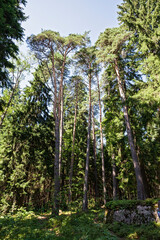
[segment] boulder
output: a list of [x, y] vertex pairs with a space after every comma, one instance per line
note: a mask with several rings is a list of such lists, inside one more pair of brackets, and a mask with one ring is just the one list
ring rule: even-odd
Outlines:
[[117, 209], [107, 208], [105, 212], [105, 221], [110, 223], [114, 221], [119, 222], [121, 222], [127, 224], [137, 224], [135, 225], [147, 224], [153, 222], [160, 222], [160, 220], [158, 214], [158, 206], [157, 204], [149, 206], [148, 205], [144, 205], [144, 202], [143, 205], [137, 204], [130, 206], [126, 207], [126, 203], [125, 206], [126, 208], [123, 209], [122, 204], [119, 210], [117, 205], [116, 208]]

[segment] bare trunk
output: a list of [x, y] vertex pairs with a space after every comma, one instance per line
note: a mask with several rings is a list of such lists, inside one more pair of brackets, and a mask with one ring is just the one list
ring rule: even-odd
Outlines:
[[61, 116], [61, 106], [63, 110], [63, 99], [62, 101], [63, 95], [63, 79], [65, 64], [66, 56], [64, 56], [64, 60], [61, 73], [59, 96], [57, 99], [57, 86], [55, 70], [54, 61], [54, 52], [53, 54], [52, 65], [54, 84], [54, 88], [55, 92], [54, 99], [54, 107], [55, 127], [55, 152], [54, 171], [54, 202], [52, 212], [52, 214], [57, 215], [59, 214], [59, 210], [60, 194], [60, 174], [61, 168], [60, 170], [61, 165], [60, 152], [62, 148], [62, 145], [61, 146], [60, 143], [62, 144], [62, 135], [60, 140], [60, 132], [62, 129], [60, 125], [60, 119], [63, 127], [63, 116]]
[[113, 152], [112, 157], [112, 172], [113, 186], [113, 200], [116, 200], [117, 198], [117, 183], [116, 174], [117, 176], [116, 171], [115, 156]]
[[97, 164], [96, 149], [96, 143], [95, 130], [94, 117], [93, 106], [92, 109], [92, 127], [93, 131], [92, 129], [93, 133], [93, 146], [94, 160], [94, 168], [95, 182], [95, 202], [98, 196], [98, 182], [97, 178], [98, 180], [97, 175]]
[[102, 174], [103, 190], [103, 200], [105, 206], [106, 204], [106, 186], [105, 173], [105, 169], [104, 156], [103, 141], [102, 123], [102, 117], [101, 102], [100, 90], [99, 83], [99, 79], [97, 75], [97, 80], [98, 92], [99, 108], [100, 125], [100, 130], [101, 146], [101, 150], [102, 166]]
[[74, 120], [73, 135], [72, 149], [71, 160], [70, 170], [69, 177], [69, 202], [71, 202], [72, 198], [72, 180], [73, 172], [74, 158], [74, 154], [75, 142], [76, 126], [77, 113], [78, 97], [78, 84], [76, 81], [76, 98], [75, 109]]
[[66, 59], [66, 53], [65, 53], [62, 67], [61, 74], [60, 86], [59, 101], [59, 110], [60, 126], [60, 130], [59, 134], [60, 132], [59, 151], [59, 176], [61, 175], [61, 171], [62, 157], [62, 147], [63, 131], [63, 82], [64, 74]]
[[90, 73], [89, 80], [89, 110], [88, 123], [88, 127], [87, 144], [87, 148], [86, 159], [85, 176], [84, 182], [83, 195], [84, 193], [83, 200], [83, 211], [86, 211], [88, 208], [88, 200], [87, 196], [88, 188], [88, 178], [89, 164], [90, 148], [90, 143], [91, 127], [91, 75]]
[[63, 85], [62, 83], [61, 96], [61, 104], [60, 109], [61, 107], [60, 120], [60, 137], [59, 152], [59, 175], [61, 175], [61, 171], [62, 159], [62, 145], [63, 131]]
[[145, 170], [145, 166], [143, 160], [141, 160], [139, 156], [140, 154], [140, 150], [139, 145], [138, 147], [137, 144], [137, 142], [136, 137], [133, 131], [133, 134], [135, 145], [136, 146], [137, 146], [137, 152], [138, 160], [139, 158], [141, 172], [144, 186], [146, 197], [147, 198], [151, 198], [151, 191], [148, 181]]
[[59, 202], [60, 184], [59, 167], [59, 119], [58, 116], [55, 120], [55, 154], [54, 171], [54, 203], [52, 212], [54, 215], [58, 215], [59, 213]]
[[54, 215], [58, 215], [59, 213], [59, 199], [60, 185], [59, 168], [59, 118], [58, 114], [57, 97], [57, 84], [55, 71], [54, 58], [54, 52], [52, 49], [52, 71], [53, 75], [54, 93], [54, 110], [53, 108], [55, 123], [55, 151], [54, 168], [54, 198], [52, 210], [52, 214]]
[[137, 154], [135, 148], [133, 139], [132, 134], [129, 118], [128, 113], [128, 109], [127, 109], [125, 93], [124, 94], [123, 86], [122, 82], [120, 78], [119, 68], [118, 67], [117, 61], [115, 58], [115, 69], [118, 81], [118, 85], [121, 99], [122, 100], [124, 116], [125, 120], [126, 128], [127, 132], [128, 140], [130, 146], [133, 163], [136, 177], [137, 185], [137, 198], [141, 200], [145, 199], [145, 192], [143, 183], [142, 176], [139, 163], [138, 160]]

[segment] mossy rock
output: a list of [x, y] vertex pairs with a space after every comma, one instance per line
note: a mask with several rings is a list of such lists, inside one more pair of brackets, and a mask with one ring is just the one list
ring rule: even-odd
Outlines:
[[135, 224], [139, 225], [143, 224], [147, 224], [151, 222], [159, 222], [158, 214], [157, 213], [158, 203], [158, 199], [148, 199], [144, 201], [138, 200], [123, 200], [111, 201], [106, 204], [105, 218], [105, 222], [110, 223], [115, 221], [124, 223], [129, 224]]
[[127, 209], [132, 209], [136, 206], [138, 205], [145, 206], [152, 206], [154, 208], [158, 207], [158, 202], [160, 199], [147, 199], [145, 200], [119, 200], [111, 201], [107, 202], [106, 207], [106, 209], [112, 210]]

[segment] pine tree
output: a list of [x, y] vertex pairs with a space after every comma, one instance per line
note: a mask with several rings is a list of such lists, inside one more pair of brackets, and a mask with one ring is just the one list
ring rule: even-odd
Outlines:
[[119, 91], [123, 106], [124, 117], [125, 121], [127, 134], [132, 156], [135, 172], [137, 183], [137, 195], [138, 199], [145, 199], [145, 194], [142, 176], [135, 147], [133, 139], [131, 127], [129, 118], [127, 105], [126, 102], [126, 95], [125, 93], [123, 81], [121, 79], [120, 72], [118, 64], [118, 59], [120, 52], [121, 52], [123, 43], [128, 39], [131, 34], [122, 29], [124, 28], [115, 28], [113, 29], [106, 29], [104, 33], [100, 35], [99, 40], [98, 38], [97, 45], [98, 45], [100, 49], [98, 53], [101, 62], [102, 61], [109, 62], [113, 62], [113, 65], [116, 73], [119, 90]]
[[[53, 95], [53, 103], [54, 107], [53, 108], [55, 123], [55, 150], [54, 173], [54, 181], [55, 185], [54, 190], [54, 199], [53, 214], [57, 215], [59, 214], [60, 182], [61, 161], [62, 143], [63, 119], [63, 85], [65, 69], [68, 55], [82, 45], [84, 45], [86, 41], [86, 34], [82, 35], [71, 34], [67, 37], [61, 37], [59, 33], [51, 31], [44, 31], [36, 36], [32, 35], [29, 39], [28, 37], [28, 41], [32, 50], [33, 50], [36, 56], [39, 60], [44, 66], [46, 71], [48, 69], [48, 76], [51, 80]], [[43, 71], [44, 80], [46, 77]], [[46, 79], [47, 81], [50, 79]]]
[[89, 87], [89, 104], [88, 123], [88, 129], [87, 142], [86, 161], [85, 174], [84, 185], [83, 194], [84, 192], [83, 201], [83, 210], [86, 211], [88, 207], [88, 200], [87, 196], [88, 188], [88, 180], [89, 166], [90, 150], [91, 132], [91, 107], [92, 103], [91, 96], [91, 84], [95, 70], [95, 64], [96, 58], [95, 51], [94, 47], [89, 47], [87, 48], [83, 48], [78, 52], [76, 52], [76, 56], [75, 56], [78, 62], [78, 64], [82, 69], [85, 76], [87, 76], [89, 84], [88, 83]]

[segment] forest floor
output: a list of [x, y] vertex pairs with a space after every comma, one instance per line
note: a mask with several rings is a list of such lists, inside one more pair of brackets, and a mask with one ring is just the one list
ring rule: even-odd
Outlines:
[[[78, 212], [61, 212], [59, 217], [51, 217], [49, 213], [41, 214], [35, 214], [35, 212], [22, 210], [13, 215], [0, 216], [0, 239], [7, 240], [55, 240], [107, 240], [133, 239], [150, 240], [156, 240], [160, 239], [160, 226], [152, 227], [154, 226], [147, 226], [143, 227], [133, 226], [126, 227], [121, 224], [120, 225], [116, 224], [108, 225], [103, 222], [104, 216], [104, 210], [91, 210], [86, 213]], [[149, 231], [151, 234], [147, 235]]]

